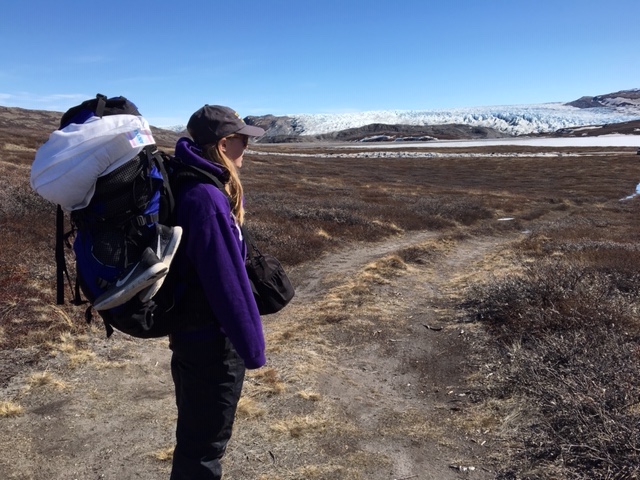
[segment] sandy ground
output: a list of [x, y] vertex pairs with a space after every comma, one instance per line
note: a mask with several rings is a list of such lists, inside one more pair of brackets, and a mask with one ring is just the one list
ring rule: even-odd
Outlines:
[[[491, 451], [496, 448], [487, 432], [460, 427], [470, 396], [466, 377], [479, 369], [469, 355], [473, 343], [482, 339], [477, 325], [462, 322], [451, 306], [468, 285], [505, 262], [511, 237], [487, 237], [445, 242], [432, 232], [417, 232], [374, 244], [356, 245], [290, 271], [298, 295], [284, 311], [264, 319], [268, 348], [268, 367], [249, 373], [234, 433], [224, 464], [226, 479], [421, 479], [492, 478]], [[0, 418], [0, 479], [168, 479], [175, 417], [167, 340], [136, 340], [117, 333], [107, 340], [98, 324], [80, 338], [63, 338], [39, 361], [32, 350], [17, 350], [0, 359], [0, 401], [11, 401], [24, 409], [20, 415]], [[380, 277], [381, 261], [400, 249], [419, 245], [435, 253], [426, 261], [401, 266]]]

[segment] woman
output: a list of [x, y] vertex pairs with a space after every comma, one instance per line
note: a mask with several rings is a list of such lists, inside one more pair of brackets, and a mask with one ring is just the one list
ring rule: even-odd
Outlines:
[[177, 222], [183, 229], [182, 243], [174, 263], [180, 275], [188, 284], [184, 297], [179, 303], [184, 306], [180, 330], [170, 336], [172, 374], [175, 386], [178, 413], [176, 439], [171, 480], [219, 479], [222, 475], [220, 461], [230, 438], [237, 404], [240, 396], [246, 368], [258, 368], [265, 364], [264, 341], [261, 322], [245, 269], [246, 247], [239, 227], [244, 222], [243, 191], [238, 174], [249, 137], [263, 135], [264, 129], [246, 125], [236, 112], [227, 107], [206, 105], [191, 116], [186, 128], [193, 140], [182, 138], [177, 142], [175, 154], [181, 161], [215, 175], [226, 186], [227, 196], [214, 185], [193, 180], [182, 185], [176, 195]]

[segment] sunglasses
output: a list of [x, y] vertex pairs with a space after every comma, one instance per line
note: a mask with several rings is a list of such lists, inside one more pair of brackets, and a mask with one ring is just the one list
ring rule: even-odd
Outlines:
[[244, 147], [246, 148], [248, 145], [249, 141], [249, 137], [245, 135], [230, 135], [225, 138], [232, 139], [238, 139], [242, 141]]

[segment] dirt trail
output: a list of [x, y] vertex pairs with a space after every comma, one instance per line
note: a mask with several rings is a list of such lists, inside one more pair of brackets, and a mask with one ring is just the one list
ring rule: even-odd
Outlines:
[[[359, 447], [376, 454], [388, 456], [391, 460], [388, 471], [369, 472], [367, 479], [409, 478], [441, 480], [459, 478], [494, 478], [483, 456], [487, 453], [480, 446], [484, 440], [479, 433], [476, 438], [470, 438], [454, 429], [455, 418], [466, 402], [465, 376], [469, 335], [464, 324], [458, 323], [450, 308], [453, 298], [466, 284], [465, 277], [475, 275], [482, 270], [482, 264], [494, 255], [499, 255], [506, 239], [480, 238], [459, 243], [427, 268], [412, 268], [410, 272], [395, 279], [386, 296], [380, 292], [378, 302], [388, 301], [382, 321], [378, 324], [369, 339], [362, 338], [336, 362], [337, 369], [321, 377], [321, 390], [339, 400], [347, 413], [367, 433], [360, 438]], [[416, 235], [398, 245], [407, 246], [435, 237]], [[382, 248], [380, 254], [388, 253]]]
[[[471, 438], [455, 429], [455, 416], [465, 407], [466, 328], [451, 315], [451, 297], [465, 287], [467, 275], [473, 277], [495, 261], [513, 238], [484, 238], [463, 240], [451, 245], [430, 264], [413, 266], [374, 291], [378, 323], [320, 325], [306, 337], [295, 332], [327, 308], [329, 294], [361, 274], [363, 266], [404, 247], [436, 240], [436, 233], [418, 232], [375, 244], [356, 245], [290, 272], [298, 287], [296, 298], [286, 310], [264, 320], [269, 345], [269, 367], [284, 387], [270, 390], [261, 370], [249, 374], [245, 394], [257, 409], [241, 415], [225, 461], [226, 479], [303, 479], [308, 478], [417, 479], [492, 478], [482, 438]], [[97, 326], [83, 339], [67, 338], [39, 363], [28, 362], [30, 352], [16, 351], [12, 361], [21, 362], [22, 371], [0, 388], [0, 400], [10, 400], [24, 408], [23, 415], [0, 419], [0, 479], [167, 479], [171, 462], [162, 459], [172, 449], [175, 415], [167, 340], [136, 340], [117, 333], [108, 341]], [[291, 426], [294, 420], [304, 424]]]
[[437, 237], [437, 233], [429, 231], [412, 232], [386, 241], [371, 243], [360, 242], [352, 244], [346, 249], [333, 253], [325, 255], [316, 262], [296, 268], [290, 273], [292, 280], [296, 281], [296, 292], [295, 303], [301, 302], [322, 295], [331, 284], [349, 277], [365, 264], [402, 248], [420, 243], [427, 239]]

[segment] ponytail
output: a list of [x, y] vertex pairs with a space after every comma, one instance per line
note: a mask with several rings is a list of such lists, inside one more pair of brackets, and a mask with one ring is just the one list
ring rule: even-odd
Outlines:
[[244, 221], [243, 189], [236, 166], [225, 154], [218, 149], [217, 144], [209, 144], [203, 148], [204, 157], [209, 160], [222, 166], [229, 171], [230, 177], [229, 182], [224, 186], [231, 199], [231, 210], [235, 217], [239, 225], [243, 225]]

